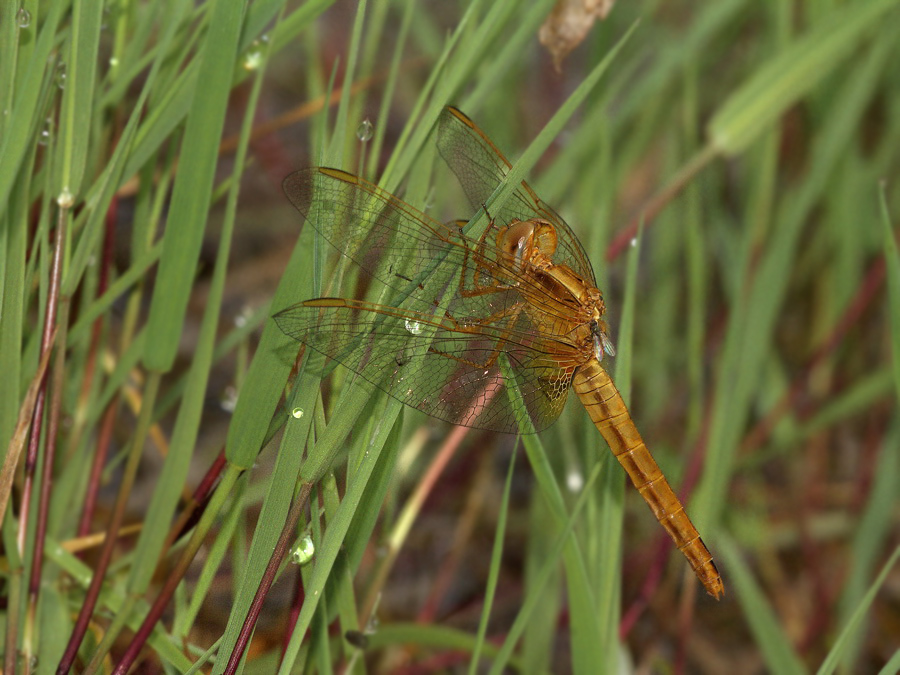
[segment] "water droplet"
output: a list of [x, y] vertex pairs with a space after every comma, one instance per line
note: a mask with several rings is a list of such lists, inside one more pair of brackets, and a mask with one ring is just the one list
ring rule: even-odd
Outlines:
[[110, 67], [113, 68], [117, 68], [119, 64], [119, 59], [116, 57], [110, 57], [109, 62]]
[[235, 387], [229, 384], [225, 389], [219, 401], [220, 407], [225, 411], [229, 413], [233, 413], [235, 409], [238, 397], [237, 391]]
[[243, 68], [248, 71], [253, 71], [259, 68], [263, 61], [263, 51], [259, 40], [254, 40], [245, 54], [243, 60]]
[[55, 81], [59, 89], [64, 89], [66, 84], [67, 74], [66, 66], [63, 62], [59, 62], [57, 66], [55, 77]]
[[241, 328], [247, 326], [253, 314], [253, 309], [248, 303], [242, 306], [239, 314], [234, 319], [234, 323], [236, 327]]
[[361, 122], [356, 131], [357, 138], [362, 142], [368, 142], [372, 138], [374, 131], [374, 124], [367, 118]]
[[630, 246], [632, 247], [636, 247], [637, 245], [637, 238], [635, 237], [630, 240]]
[[39, 145], [46, 146], [49, 141], [51, 134], [52, 122], [52, 118], [47, 118], [41, 131], [38, 140]]
[[303, 409], [299, 407], [295, 407], [292, 411], [291, 413], [292, 415], [295, 419], [299, 419], [303, 417], [305, 413]]
[[16, 21], [19, 28], [26, 28], [30, 26], [32, 17], [30, 12], [24, 7], [21, 7], [18, 11], [16, 15]]
[[57, 198], [57, 202], [60, 208], [67, 209], [71, 208], [74, 203], [74, 197], [68, 187], [69, 186], [65, 186]]
[[308, 564], [312, 559], [315, 553], [315, 546], [310, 536], [306, 535], [293, 548], [290, 554], [292, 563], [302, 565]]
[[576, 470], [570, 470], [566, 476], [566, 485], [570, 492], [576, 493], [582, 490], [584, 483], [584, 478], [581, 472]]
[[422, 333], [423, 329], [422, 324], [417, 321], [406, 319], [405, 322], [405, 327], [407, 331], [414, 335], [418, 335]]
[[262, 43], [267, 44], [269, 41], [269, 36], [266, 32], [260, 36], [259, 41]]

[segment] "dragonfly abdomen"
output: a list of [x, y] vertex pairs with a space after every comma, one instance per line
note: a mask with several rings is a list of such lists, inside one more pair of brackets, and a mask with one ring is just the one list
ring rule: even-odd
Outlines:
[[724, 587], [711, 555], [682, 505], [644, 443], [614, 383], [598, 361], [592, 358], [579, 368], [573, 380], [573, 387], [595, 425], [604, 437], [613, 453], [658, 520], [684, 555], [710, 595], [719, 598], [724, 592]]

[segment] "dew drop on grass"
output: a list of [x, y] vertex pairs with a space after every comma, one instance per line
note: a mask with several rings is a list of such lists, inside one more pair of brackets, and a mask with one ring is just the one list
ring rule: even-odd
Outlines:
[[257, 69], [261, 66], [263, 59], [263, 51], [259, 40], [254, 40], [245, 54], [243, 58], [243, 68], [248, 71], [253, 71]]
[[228, 385], [221, 395], [219, 403], [222, 410], [229, 413], [233, 413], [236, 407], [238, 395], [237, 390], [234, 386]]
[[38, 140], [38, 144], [42, 146], [46, 146], [49, 141], [51, 133], [52, 121], [50, 118], [47, 118], [41, 131]]
[[249, 320], [252, 315], [252, 309], [249, 305], [245, 305], [241, 309], [239, 314], [234, 317], [234, 325], [239, 328], [245, 327]]
[[32, 18], [30, 13], [25, 7], [21, 7], [18, 11], [16, 15], [16, 21], [19, 28], [27, 28], [30, 26]]
[[417, 321], [406, 319], [405, 324], [406, 330], [413, 335], [417, 335], [421, 334], [423, 329], [422, 324]]
[[292, 563], [302, 566], [310, 562], [315, 554], [315, 546], [310, 536], [306, 535], [292, 549], [290, 555]]
[[74, 196], [66, 185], [62, 190], [57, 198], [57, 202], [60, 208], [67, 209], [71, 208], [74, 203]]
[[356, 131], [356, 135], [359, 141], [364, 142], [368, 142], [372, 138], [374, 131], [374, 124], [367, 118], [361, 122]]
[[291, 414], [295, 419], [299, 419], [303, 417], [304, 413], [304, 410], [300, 407], [296, 407], [292, 410]]
[[584, 484], [584, 478], [580, 471], [574, 470], [570, 470], [566, 476], [566, 485], [569, 491], [573, 493], [579, 492], [582, 488]]

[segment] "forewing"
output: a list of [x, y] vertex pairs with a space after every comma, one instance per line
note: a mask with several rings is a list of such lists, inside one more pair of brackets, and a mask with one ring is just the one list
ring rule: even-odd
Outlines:
[[[460, 182], [473, 208], [477, 210], [486, 204], [487, 200], [509, 172], [511, 164], [485, 134], [465, 115], [455, 108], [447, 106], [442, 112], [438, 120], [437, 145], [440, 153]], [[547, 220], [558, 230], [559, 246], [553, 262], [567, 265], [583, 278], [596, 282], [588, 257], [583, 248], [569, 226], [555, 210], [544, 204], [526, 182], [524, 180], [500, 209], [492, 209], [489, 215], [494, 221], [494, 227], [505, 225], [514, 219], [525, 221], [535, 218]]]
[[[288, 175], [283, 184], [285, 192], [298, 211], [336, 248], [372, 276], [401, 294], [392, 301], [422, 312], [430, 312], [440, 306], [461, 321], [478, 320], [487, 316], [499, 315], [520, 298], [521, 291], [535, 283], [531, 276], [514, 266], [508, 256], [497, 250], [490, 239], [478, 241], [467, 238], [456, 224], [442, 224], [378, 187], [354, 175], [335, 169], [313, 167]], [[545, 312], [562, 314], [567, 309], [553, 298], [547, 298]], [[482, 293], [485, 286], [496, 285], [499, 278], [511, 289]]]
[[[526, 314], [517, 315], [513, 324], [507, 318], [495, 325], [486, 324], [461, 330], [446, 318], [350, 300], [319, 299], [298, 304], [276, 315], [275, 319], [283, 332], [330, 358], [340, 362], [403, 403], [450, 423], [508, 433], [518, 430], [517, 413], [525, 412], [538, 432], [555, 421], [563, 408], [574, 369], [564, 369], [534, 339]], [[502, 350], [509, 362], [525, 408], [518, 411], [513, 407], [497, 356]]]
[[[466, 248], [458, 228], [440, 223], [372, 184], [351, 174], [335, 169], [312, 167], [288, 175], [283, 182], [284, 192], [301, 215], [335, 247], [369, 274], [395, 289], [407, 291], [410, 285], [423, 284], [433, 277], [433, 270], [448, 258], [451, 267], [464, 256]], [[427, 299], [431, 299], [439, 292], [434, 290]]]

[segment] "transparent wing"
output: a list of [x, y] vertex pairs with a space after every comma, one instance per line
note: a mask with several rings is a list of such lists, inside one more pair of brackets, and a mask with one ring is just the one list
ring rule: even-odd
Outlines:
[[[482, 207], [499, 184], [509, 172], [511, 164], [482, 131], [464, 113], [448, 105], [442, 112], [438, 120], [437, 145], [440, 153], [460, 182], [473, 208], [478, 209]], [[547, 220], [556, 228], [559, 239], [559, 245], [553, 263], [567, 265], [583, 278], [597, 284], [588, 258], [583, 248], [569, 226], [555, 210], [543, 203], [524, 180], [503, 206], [489, 214], [497, 226], [504, 226], [514, 219], [526, 221], [535, 218]]]
[[[275, 320], [286, 334], [359, 373], [364, 378], [402, 402], [431, 415], [455, 424], [509, 433], [518, 430], [517, 414], [526, 413], [537, 431], [544, 429], [558, 417], [564, 405], [575, 367], [561, 367], [558, 350], [565, 350], [565, 345], [552, 344], [538, 338], [525, 313], [515, 311], [501, 318], [462, 327], [450, 317], [345, 299], [321, 298], [300, 303], [276, 315]], [[506, 381], [501, 370], [500, 353], [508, 360], [515, 385], [520, 391], [523, 409], [515, 410], [506, 389], [511, 383]]]
[[[541, 307], [549, 316], [567, 316], [568, 308], [535, 286], [535, 281], [526, 271], [509, 264], [509, 257], [497, 249], [488, 236], [476, 241], [466, 237], [455, 223], [445, 225], [420, 212], [384, 190], [354, 175], [335, 169], [313, 167], [290, 174], [283, 182], [284, 191], [297, 210], [333, 245], [370, 275], [400, 293], [397, 303], [422, 312], [429, 312], [440, 306], [461, 322], [478, 321], [487, 316], [501, 315], [525, 293], [542, 298]], [[484, 292], [485, 287], [498, 286], [497, 279], [503, 279], [507, 290], [497, 289], [489, 293]]]

